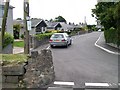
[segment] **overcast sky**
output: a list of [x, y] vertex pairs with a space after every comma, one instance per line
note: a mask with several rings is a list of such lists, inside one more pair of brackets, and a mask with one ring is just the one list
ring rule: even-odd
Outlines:
[[[88, 24], [96, 24], [95, 20], [96, 19], [91, 16], [91, 13], [92, 15], [91, 9], [95, 8], [96, 3], [97, 5], [97, 0], [29, 0], [30, 4], [30, 14], [31, 18], [40, 18], [50, 20], [51, 18], [53, 19], [58, 16], [60, 15], [64, 17], [67, 21], [68, 22], [73, 22], [77, 24], [80, 22], [84, 22], [84, 19], [86, 15], [86, 20]], [[10, 5], [14, 6], [15, 7], [13, 11], [13, 17], [14, 19], [19, 18], [23, 18], [23, 0], [10, 0]]]

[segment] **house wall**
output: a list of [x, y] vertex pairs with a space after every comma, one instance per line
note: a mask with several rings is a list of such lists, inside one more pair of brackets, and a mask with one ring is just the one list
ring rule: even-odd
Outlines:
[[36, 33], [35, 29], [37, 28], [31, 28], [33, 29], [29, 31], [30, 36], [31, 35], [35, 35]]
[[6, 31], [12, 35], [13, 35], [13, 9], [9, 9], [8, 13], [7, 24]]
[[[6, 28], [6, 32], [11, 33], [9, 34], [13, 35], [13, 9], [11, 8], [9, 8], [8, 13], [7, 21]], [[2, 26], [2, 22], [3, 10], [1, 4], [0, 6], [0, 26]]]

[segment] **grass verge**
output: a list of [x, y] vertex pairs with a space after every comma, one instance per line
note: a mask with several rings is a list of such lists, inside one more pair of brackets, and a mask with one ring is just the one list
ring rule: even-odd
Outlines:
[[14, 47], [24, 47], [24, 41], [14, 41], [14, 45], [13, 43]]
[[27, 55], [23, 54], [0, 54], [0, 56], [2, 59], [0, 61], [2, 64], [3, 65], [18, 65], [23, 63], [27, 61], [28, 59]]

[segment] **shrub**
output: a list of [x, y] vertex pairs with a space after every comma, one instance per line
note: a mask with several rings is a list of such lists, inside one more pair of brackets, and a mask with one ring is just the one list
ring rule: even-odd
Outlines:
[[35, 36], [38, 40], [49, 39], [53, 33], [45, 33], [43, 34], [39, 34], [35, 35]]
[[113, 43], [117, 45], [119, 45], [120, 43], [118, 43], [117, 32], [117, 30], [111, 27], [109, 30], [104, 30], [104, 34], [106, 43]]
[[24, 39], [24, 34], [23, 35], [22, 33], [21, 38]]
[[[7, 33], [5, 33], [3, 44], [3, 48], [5, 48], [7, 45], [12, 44], [13, 44], [14, 40], [14, 37]], [[1, 33], [0, 36], [1, 38]]]

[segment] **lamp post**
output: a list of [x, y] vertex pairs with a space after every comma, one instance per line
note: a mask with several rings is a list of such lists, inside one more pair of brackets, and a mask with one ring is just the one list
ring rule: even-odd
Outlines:
[[24, 41], [24, 52], [25, 54], [29, 54], [29, 30], [28, 32], [27, 22], [29, 18], [29, 0], [24, 0], [24, 21], [25, 29], [24, 36], [25, 34]]

